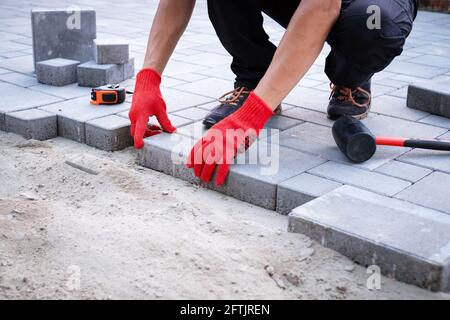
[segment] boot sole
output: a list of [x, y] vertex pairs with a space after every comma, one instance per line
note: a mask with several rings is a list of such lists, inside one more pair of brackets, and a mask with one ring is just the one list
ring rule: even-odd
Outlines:
[[[370, 105], [365, 113], [358, 115], [350, 116], [353, 118], [357, 120], [362, 120], [368, 117], [369, 114], [371, 110], [371, 105]], [[329, 119], [333, 121], [337, 120], [340, 117], [334, 118], [336, 117], [332, 117], [329, 115], [327, 115], [328, 119]]]

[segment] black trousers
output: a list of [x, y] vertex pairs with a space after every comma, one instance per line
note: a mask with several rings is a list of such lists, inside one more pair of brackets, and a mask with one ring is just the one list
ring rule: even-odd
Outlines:
[[[325, 71], [331, 82], [337, 85], [354, 88], [368, 82], [374, 74], [386, 68], [394, 58], [402, 53], [405, 41], [411, 30], [416, 10], [414, 0], [342, 0], [341, 14], [326, 40], [331, 47], [331, 51], [326, 60]], [[244, 86], [254, 89], [269, 67], [276, 49], [275, 45], [269, 41], [269, 37], [263, 27], [262, 11], [286, 29], [301, 0], [208, 0], [208, 10], [210, 19], [223, 46], [234, 57], [231, 67], [236, 76], [235, 87]], [[368, 28], [367, 23], [373, 12], [367, 13], [368, 7], [374, 5], [379, 6], [381, 28]]]

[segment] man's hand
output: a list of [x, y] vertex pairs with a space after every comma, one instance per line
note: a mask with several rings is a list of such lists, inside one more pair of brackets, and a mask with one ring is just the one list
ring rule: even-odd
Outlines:
[[154, 69], [142, 69], [137, 76], [135, 89], [133, 97], [131, 109], [129, 113], [129, 117], [131, 121], [131, 135], [134, 139], [134, 144], [136, 149], [139, 149], [143, 147], [143, 139], [147, 131], [147, 126], [150, 116], [156, 116], [164, 131], [171, 133], [177, 129], [172, 126], [167, 114], [165, 100], [164, 102], [160, 89], [161, 77]]
[[191, 151], [187, 161], [187, 168], [193, 168], [196, 176], [200, 178], [205, 182], [209, 182], [217, 165], [216, 185], [222, 185], [225, 181], [229, 171], [229, 167], [238, 152], [244, 152], [249, 146], [256, 139], [266, 123], [274, 113], [256, 94], [251, 93], [244, 104], [239, 110], [212, 127], [202, 139], [198, 141]]

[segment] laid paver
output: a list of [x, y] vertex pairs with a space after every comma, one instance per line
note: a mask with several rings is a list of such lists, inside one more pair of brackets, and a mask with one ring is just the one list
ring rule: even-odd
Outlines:
[[309, 173], [328, 179], [345, 184], [351, 185], [378, 193], [387, 196], [393, 196], [411, 185], [410, 182], [375, 172], [370, 171], [331, 161], [330, 161], [322, 165], [314, 168], [308, 171]]
[[77, 68], [80, 63], [79, 61], [60, 58], [54, 58], [56, 59], [44, 60], [36, 63], [36, 70], [37, 78], [40, 83], [45, 84], [56, 86], [63, 86], [75, 83], [77, 82]]
[[450, 173], [450, 152], [416, 149], [415, 149], [398, 158], [398, 160], [407, 163], [414, 165], [420, 166], [434, 170]]
[[36, 77], [15, 72], [9, 72], [11, 73], [0, 74], [0, 81], [2, 81], [14, 84], [23, 87], [29, 87], [33, 86], [37, 84], [37, 80]]
[[[280, 145], [297, 150], [320, 156], [325, 159], [344, 163], [348, 164], [352, 164], [342, 153], [337, 147], [331, 132], [331, 128], [311, 123], [304, 123], [289, 129], [281, 133], [279, 141]], [[355, 165], [355, 167], [364, 168], [372, 170], [384, 164], [408, 151], [410, 149], [403, 148], [379, 147], [373, 158], [366, 162], [361, 164]]]
[[406, 106], [406, 99], [392, 96], [382, 95], [384, 96], [377, 97], [373, 99], [371, 111], [377, 113], [385, 115], [399, 118], [413, 121], [417, 121], [430, 115], [426, 112], [412, 109]]
[[166, 103], [167, 107], [167, 111], [170, 113], [181, 110], [205, 104], [213, 101], [213, 99], [201, 96], [191, 93], [180, 91], [176, 89], [172, 88], [168, 88], [162, 87], [161, 91]]
[[133, 145], [133, 140], [130, 134], [130, 120], [116, 115], [111, 115], [104, 117], [95, 119], [86, 122], [85, 126], [86, 144], [99, 149], [107, 151], [118, 151]]
[[[262, 160], [266, 148], [271, 148], [262, 140], [259, 144], [255, 144], [244, 154], [238, 155], [235, 165], [231, 166], [227, 182], [224, 186], [217, 187], [212, 183], [202, 185], [250, 203], [273, 210], [276, 208], [277, 185], [282, 182], [324, 162], [320, 158], [285, 148], [280, 147], [279, 152], [274, 152], [279, 158], [267, 156]], [[144, 153], [141, 157], [141, 164], [149, 168], [163, 172], [188, 181], [200, 183], [199, 179], [194, 176], [191, 170], [185, 167], [186, 158], [194, 144], [195, 140], [189, 137], [178, 134], [164, 134], [145, 139]], [[259, 164], [249, 164], [247, 159], [259, 159]], [[255, 158], [258, 152], [251, 150], [264, 150]], [[173, 162], [174, 157], [179, 160], [178, 164]]]
[[119, 105], [102, 106], [98, 106], [90, 104], [89, 97], [83, 97], [65, 101], [63, 102], [39, 108], [58, 115], [58, 135], [78, 142], [85, 143], [85, 123], [88, 121], [114, 114], [128, 110], [130, 106], [127, 102]]
[[435, 291], [450, 291], [450, 284], [450, 253], [449, 249], [450, 237], [450, 216], [437, 211], [419, 206], [400, 200], [390, 198], [349, 186], [344, 186], [293, 210], [289, 219], [289, 231], [296, 233], [301, 233], [317, 241], [324, 246], [337, 251], [364, 266], [376, 266], [381, 269], [382, 273], [398, 280]]
[[376, 169], [375, 171], [387, 175], [415, 183], [428, 175], [432, 172], [432, 170], [418, 166], [413, 165], [398, 161], [392, 161]]
[[91, 92], [91, 88], [81, 87], [76, 84], [72, 84], [64, 86], [57, 87], [48, 85], [41, 84], [37, 84], [37, 85], [29, 87], [29, 89], [44, 93], [50, 95], [60, 98], [65, 99], [71, 99], [81, 97], [89, 97]]
[[440, 172], [433, 172], [433, 173], [396, 195], [396, 197], [414, 203], [440, 211], [443, 211], [450, 214], [450, 199], [449, 195], [450, 185], [450, 175]]
[[31, 14], [34, 58], [34, 63], [55, 58], [65, 58], [85, 62], [94, 59], [94, 39], [96, 39], [96, 14], [95, 10], [89, 9], [77, 9], [68, 7], [68, 9], [57, 10], [37, 9], [32, 10]]
[[105, 40], [95, 39], [95, 60], [97, 64], [124, 64], [129, 61], [130, 57], [129, 56], [129, 44], [125, 43], [121, 43], [117, 41]]
[[37, 109], [29, 109], [5, 114], [5, 127], [6, 131], [22, 135], [25, 139], [46, 140], [57, 137], [57, 120], [56, 115], [48, 112]]
[[439, 115], [450, 119], [450, 76], [436, 80], [418, 83], [413, 84], [409, 86], [407, 106], [410, 108], [416, 109], [428, 112], [432, 114]]
[[194, 107], [193, 108], [183, 109], [185, 110], [174, 112], [173, 115], [174, 115], [192, 120], [196, 121], [201, 120], [203, 120], [206, 115], [207, 115], [208, 111], [200, 108]]
[[326, 113], [299, 107], [294, 107], [282, 112], [283, 116], [284, 116], [300, 120], [317, 124], [324, 126], [331, 127], [333, 126], [334, 122], [327, 117]]
[[276, 212], [286, 215], [290, 213], [295, 208], [336, 189], [343, 184], [336, 182], [306, 173], [304, 173], [280, 183], [277, 190], [277, 201]]
[[435, 115], [430, 115], [420, 120], [419, 122], [427, 124], [448, 129], [450, 129], [450, 119]]
[[224, 80], [215, 78], [210, 78], [201, 80], [177, 86], [176, 89], [196, 94], [215, 99], [232, 90], [233, 90], [233, 83], [229, 81]]
[[284, 102], [292, 105], [309, 109], [322, 112], [326, 112], [329, 100], [330, 91], [320, 90], [313, 88], [308, 88], [296, 86], [285, 99]]
[[0, 91], [2, 94], [2, 99], [0, 99], [0, 130], [4, 130], [4, 124], [5, 114], [8, 113], [32, 108], [61, 101], [59, 98], [24, 88], [12, 84], [4, 83], [0, 83]]

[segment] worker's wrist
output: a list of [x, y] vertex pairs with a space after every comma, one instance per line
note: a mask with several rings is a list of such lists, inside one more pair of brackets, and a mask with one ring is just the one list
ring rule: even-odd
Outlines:
[[259, 129], [263, 128], [266, 123], [274, 114], [271, 108], [267, 105], [265, 101], [258, 96], [255, 92], [251, 92], [249, 96], [242, 107], [235, 113], [238, 118], [242, 121], [248, 123], [251, 127]]
[[144, 68], [137, 74], [136, 79], [136, 84], [135, 91], [140, 89], [144, 89], [144, 90], [155, 86], [159, 86], [161, 83], [161, 75], [155, 69], [149, 68]]

